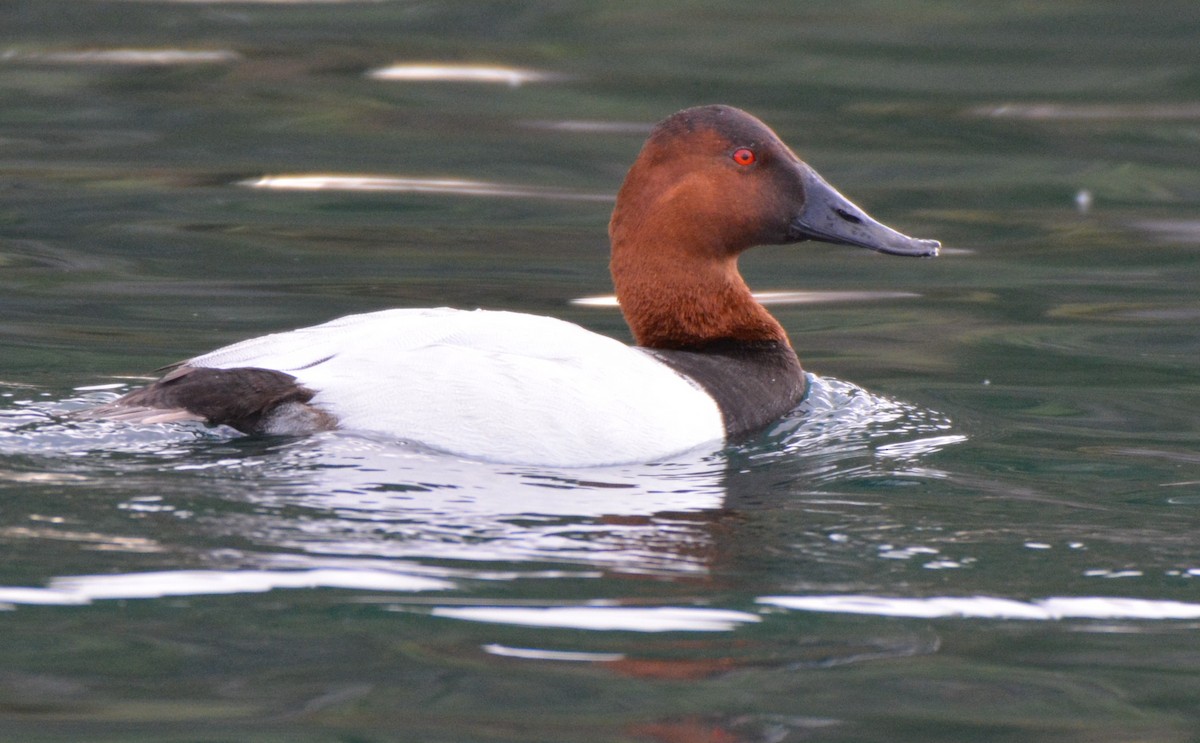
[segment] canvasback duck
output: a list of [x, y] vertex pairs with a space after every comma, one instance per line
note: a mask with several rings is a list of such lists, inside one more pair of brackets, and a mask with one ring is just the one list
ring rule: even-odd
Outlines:
[[454, 454], [508, 463], [581, 466], [653, 461], [705, 445], [716, 447], [766, 427], [792, 409], [806, 394], [806, 378], [783, 328], [754, 298], [737, 270], [738, 255], [750, 246], [818, 240], [906, 256], [937, 256], [939, 242], [908, 237], [880, 224], [832, 188], [758, 119], [733, 107], [715, 105], [682, 110], [655, 126], [619, 191], [609, 227], [612, 277], [621, 309], [638, 345], [631, 346], [554, 318], [499, 311], [439, 309], [396, 309], [343, 317], [321, 325], [251, 339], [172, 365], [162, 379], [93, 410], [95, 416], [150, 423], [196, 420], [253, 434], [301, 434], [334, 429], [381, 432]]

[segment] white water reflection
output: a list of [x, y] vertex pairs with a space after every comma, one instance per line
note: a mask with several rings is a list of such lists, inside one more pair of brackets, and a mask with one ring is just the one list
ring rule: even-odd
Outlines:
[[564, 662], [614, 662], [624, 660], [627, 656], [623, 653], [605, 653], [570, 651], [560, 651], [535, 648], [511, 647], [498, 644], [487, 644], [482, 647], [483, 651], [494, 656], [532, 660], [540, 660]]
[[[896, 299], [917, 298], [921, 297], [919, 293], [893, 291], [764, 291], [753, 293], [754, 298], [762, 305], [795, 305], [846, 302], [857, 302]], [[589, 307], [617, 307], [619, 303], [615, 295], [597, 295], [577, 298], [570, 300], [570, 304]]]
[[744, 624], [761, 622], [759, 615], [734, 610], [686, 607], [632, 607], [608, 606], [531, 607], [477, 606], [473, 607], [437, 607], [432, 612], [433, 616], [469, 621], [535, 627], [576, 629], [594, 631], [673, 632], [720, 632], [731, 631]]
[[108, 65], [157, 66], [228, 63], [240, 60], [241, 55], [231, 50], [194, 50], [169, 48], [161, 49], [143, 49], [122, 48], [118, 49], [97, 49], [66, 51], [36, 51], [26, 52], [10, 50], [0, 54], [0, 60], [9, 61], [80, 65]]
[[573, 120], [533, 120], [522, 123], [529, 128], [575, 133], [596, 134], [625, 134], [646, 137], [653, 127], [647, 122], [616, 121]]
[[758, 603], [798, 611], [838, 613], [913, 618], [970, 618], [1035, 620], [1087, 619], [1110, 620], [1177, 620], [1200, 619], [1200, 603], [1117, 597], [1053, 597], [1029, 601], [984, 596], [912, 598], [860, 595], [814, 595], [810, 596], [770, 596], [758, 598]]
[[[281, 548], [324, 557], [422, 558], [473, 563], [547, 561], [638, 573], [688, 573], [705, 570], [705, 547], [709, 539], [702, 514], [721, 508], [724, 499], [723, 460], [699, 455], [660, 465], [570, 469], [501, 465], [445, 455], [387, 438], [347, 434], [332, 434], [297, 443], [280, 452], [277, 464], [253, 474], [267, 480], [241, 497], [256, 506], [253, 512], [226, 516], [212, 527], [228, 533], [248, 535], [266, 550]], [[232, 462], [211, 462], [209, 469], [229, 473]]]
[[1140, 219], [1130, 223], [1133, 228], [1144, 231], [1160, 242], [1177, 243], [1192, 245], [1200, 243], [1200, 220], [1188, 219]]
[[388, 81], [419, 82], [460, 82], [494, 84], [502, 84], [515, 87], [532, 82], [540, 82], [561, 79], [560, 75], [534, 70], [499, 66], [409, 63], [411, 64], [397, 64], [368, 71], [367, 76], [374, 79]]
[[[878, 445], [875, 450], [877, 456], [899, 459], [915, 459], [941, 450], [949, 446], [965, 442], [968, 438], [962, 435], [954, 434], [919, 438], [907, 441]], [[935, 477], [937, 476], [932, 470], [923, 470], [927, 477]]]
[[970, 112], [978, 116], [1036, 120], [1200, 120], [1200, 103], [1180, 103], [1176, 104], [1156, 102], [1148, 104], [1081, 104], [1047, 103], [1024, 104], [1008, 103], [977, 108]]
[[450, 582], [425, 576], [407, 575], [392, 570], [340, 569], [314, 569], [278, 571], [248, 570], [185, 570], [107, 575], [90, 575], [59, 577], [50, 581], [47, 587], [0, 587], [0, 603], [28, 605], [85, 605], [97, 600], [136, 599], [152, 599], [173, 596], [188, 596], [260, 593], [278, 589], [331, 588], [374, 591], [407, 592], [446, 590], [455, 587]]
[[613, 201], [613, 195], [570, 191], [454, 178], [418, 178], [347, 174], [284, 174], [265, 176], [238, 182], [242, 186], [259, 189], [305, 191], [351, 191], [450, 194], [477, 196], [535, 198], [581, 201]]

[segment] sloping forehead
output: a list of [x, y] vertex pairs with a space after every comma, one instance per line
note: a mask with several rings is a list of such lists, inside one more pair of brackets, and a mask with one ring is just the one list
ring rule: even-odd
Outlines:
[[666, 118], [654, 128], [650, 140], [660, 142], [679, 137], [698, 138], [706, 134], [726, 143], [752, 145], [779, 140], [773, 131], [756, 118], [738, 109], [728, 106], [714, 105], [686, 109]]

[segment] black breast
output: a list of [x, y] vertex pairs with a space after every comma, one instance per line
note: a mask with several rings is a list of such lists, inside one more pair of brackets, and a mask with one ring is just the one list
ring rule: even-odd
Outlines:
[[701, 350], [640, 349], [697, 383], [715, 399], [722, 414], [727, 437], [733, 440], [762, 429], [795, 407], [805, 395], [807, 382], [799, 361], [793, 349], [785, 343], [773, 342], [752, 343], [728, 341], [716, 343]]

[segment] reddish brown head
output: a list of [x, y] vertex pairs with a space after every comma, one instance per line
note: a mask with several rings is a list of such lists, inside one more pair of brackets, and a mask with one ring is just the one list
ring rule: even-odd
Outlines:
[[683, 110], [656, 125], [620, 189], [609, 229], [612, 246], [611, 270], [622, 309], [639, 345], [661, 348], [701, 348], [722, 341], [788, 341], [782, 327], [753, 298], [737, 270], [737, 255], [753, 245], [790, 243], [809, 239], [862, 246], [890, 254], [936, 256], [938, 242], [909, 238], [877, 222], [835, 191], [804, 163], [762, 122], [741, 110], [725, 106], [709, 106]]

